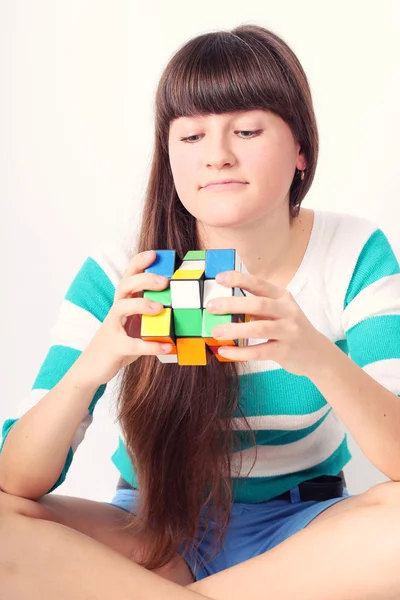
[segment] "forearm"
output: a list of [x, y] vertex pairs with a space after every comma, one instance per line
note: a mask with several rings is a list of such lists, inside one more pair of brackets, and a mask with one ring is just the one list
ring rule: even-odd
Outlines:
[[369, 460], [383, 473], [389, 478], [396, 481], [400, 481], [400, 398], [373, 379], [346, 355], [333, 343], [326, 338], [326, 343], [319, 357], [319, 361], [310, 366], [310, 372], [308, 376], [347, 427]]
[[61, 474], [72, 441], [81, 421], [85, 415], [98, 387], [85, 379], [83, 365], [78, 359], [61, 380], [34, 406], [17, 421], [6, 437], [0, 457], [0, 487], [5, 492], [37, 500], [51, 489]]

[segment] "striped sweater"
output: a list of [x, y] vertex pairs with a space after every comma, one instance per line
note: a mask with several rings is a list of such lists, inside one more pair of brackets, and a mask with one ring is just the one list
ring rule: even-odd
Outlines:
[[[311, 323], [372, 377], [400, 397], [400, 270], [397, 258], [384, 232], [366, 218], [334, 212], [315, 210], [314, 224], [307, 249], [299, 269], [287, 287]], [[255, 503], [265, 501], [310, 478], [337, 474], [351, 459], [345, 426], [310, 379], [289, 373], [276, 362], [267, 360], [238, 363], [241, 383], [240, 405], [256, 436], [255, 447], [239, 413], [235, 414], [234, 427], [238, 432], [243, 458], [240, 471], [239, 451], [232, 455], [232, 484], [234, 501]], [[2, 447], [8, 433], [18, 419], [57, 384], [88, 344], [104, 320], [113, 303], [115, 290], [133, 256], [132, 246], [127, 239], [111, 239], [99, 245], [85, 259], [67, 291], [51, 334], [51, 344], [30, 392], [18, 407], [17, 414], [5, 421], [2, 428]], [[52, 492], [64, 481], [71, 463], [88, 427], [92, 422], [95, 408], [107, 386], [102, 384], [96, 392], [85, 416], [76, 432], [58, 480], [48, 493]], [[138, 482], [125, 448], [123, 434], [120, 428], [118, 443], [111, 459], [123, 477], [137, 488]]]

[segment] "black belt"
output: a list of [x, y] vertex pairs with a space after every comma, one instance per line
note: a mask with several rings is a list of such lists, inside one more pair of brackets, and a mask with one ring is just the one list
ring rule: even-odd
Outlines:
[[[299, 493], [301, 501], [319, 500], [320, 501], [343, 496], [344, 488], [346, 484], [343, 471], [341, 471], [335, 476], [325, 475], [307, 480], [299, 484]], [[120, 476], [117, 486], [117, 489], [136, 489]], [[280, 499], [291, 501], [290, 491], [286, 491], [271, 499], [275, 500]]]
[[[325, 475], [310, 479], [298, 484], [300, 500], [305, 501], [316, 500], [320, 501], [343, 496], [344, 488], [346, 484], [343, 471], [341, 471], [335, 476]], [[290, 500], [291, 496], [290, 491], [286, 491], [272, 499], [279, 499]]]

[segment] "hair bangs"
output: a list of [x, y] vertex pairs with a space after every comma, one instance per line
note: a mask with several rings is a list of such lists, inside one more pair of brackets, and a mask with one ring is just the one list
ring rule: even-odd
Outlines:
[[269, 110], [288, 120], [291, 112], [289, 103], [290, 95], [287, 89], [290, 84], [288, 77], [277, 63], [277, 58], [266, 52], [265, 45], [249, 45], [246, 40], [233, 33], [219, 32], [212, 35], [202, 36], [188, 44], [176, 54], [166, 71], [164, 81], [160, 84], [157, 106], [161, 122], [168, 123], [179, 117], [226, 113], [256, 109]]

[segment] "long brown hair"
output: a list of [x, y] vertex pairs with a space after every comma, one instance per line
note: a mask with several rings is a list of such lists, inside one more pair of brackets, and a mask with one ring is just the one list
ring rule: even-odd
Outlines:
[[[123, 370], [117, 402], [119, 419], [127, 450], [139, 482], [140, 504], [137, 514], [127, 526], [146, 540], [146, 548], [140, 563], [148, 569], [160, 568], [172, 559], [182, 543], [194, 551], [201, 540], [198, 529], [200, 512], [205, 508], [207, 513], [206, 528], [213, 518], [215, 530], [215, 554], [221, 547], [230, 517], [230, 506], [234, 499], [231, 475], [231, 453], [240, 450], [231, 420], [239, 413], [244, 419], [251, 434], [251, 429], [240, 406], [240, 382], [238, 364], [233, 362], [220, 363], [214, 356], [206, 366], [185, 366], [161, 363], [155, 356], [143, 356]], [[177, 117], [199, 114], [223, 113], [240, 110], [263, 109], [272, 111], [288, 123], [308, 162], [303, 181], [296, 172], [290, 188], [289, 215], [291, 224], [298, 215], [301, 203], [313, 182], [318, 154], [318, 133], [308, 81], [299, 60], [285, 42], [274, 33], [260, 26], [245, 24], [228, 31], [206, 33], [188, 41], [172, 56], [161, 77], [156, 94], [154, 151], [144, 204], [141, 227], [135, 251], [140, 252], [149, 249], [175, 249], [182, 258], [188, 250], [199, 249], [195, 218], [184, 208], [177, 195], [169, 162], [168, 141], [170, 122]]]

